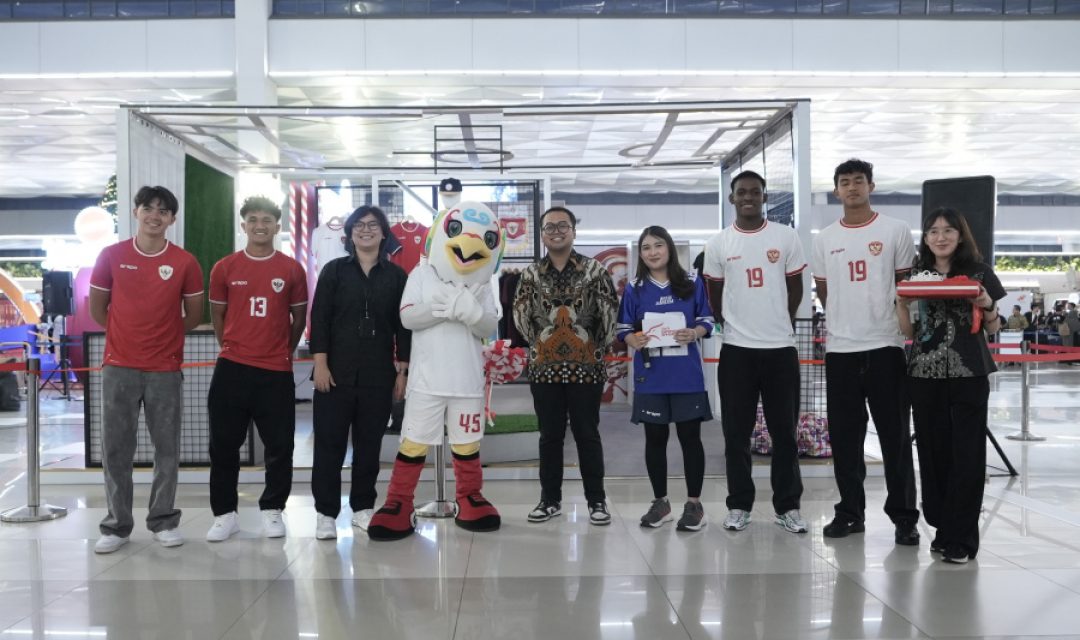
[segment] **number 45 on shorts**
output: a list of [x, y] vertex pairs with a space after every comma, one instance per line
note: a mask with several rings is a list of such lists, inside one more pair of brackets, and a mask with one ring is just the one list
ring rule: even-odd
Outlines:
[[480, 433], [482, 426], [481, 417], [479, 413], [467, 414], [463, 413], [459, 415], [459, 426], [463, 429], [465, 433]]

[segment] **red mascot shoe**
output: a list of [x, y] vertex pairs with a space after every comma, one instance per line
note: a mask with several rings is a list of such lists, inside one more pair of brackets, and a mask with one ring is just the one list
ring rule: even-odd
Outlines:
[[482, 470], [478, 452], [465, 457], [453, 452], [453, 461], [456, 484], [456, 499], [458, 510], [455, 522], [461, 528], [476, 532], [488, 532], [498, 530], [501, 524], [501, 518], [495, 507], [481, 494], [482, 482]]
[[424, 465], [425, 457], [407, 457], [399, 452], [396, 458], [389, 485], [385, 504], [372, 517], [367, 532], [370, 540], [400, 540], [414, 533], [416, 519], [414, 511], [414, 492]]

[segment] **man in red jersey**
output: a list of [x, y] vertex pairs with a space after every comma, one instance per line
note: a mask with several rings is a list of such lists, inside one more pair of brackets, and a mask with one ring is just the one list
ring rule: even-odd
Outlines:
[[154, 474], [146, 525], [156, 541], [169, 548], [184, 544], [178, 528], [182, 512], [174, 507], [178, 470], [182, 400], [181, 367], [185, 334], [199, 323], [203, 310], [203, 274], [194, 256], [166, 240], [166, 231], [176, 220], [178, 200], [167, 188], [142, 186], [135, 197], [136, 236], [105, 248], [99, 255], [91, 277], [89, 302], [92, 318], [107, 329], [103, 368], [103, 407], [102, 456], [108, 512], [100, 524], [101, 537], [94, 546], [97, 553], [112, 553], [127, 543], [134, 524], [132, 512], [133, 495], [132, 468], [136, 448], [140, 406], [144, 408], [147, 427], [154, 447]]
[[265, 488], [259, 501], [265, 535], [274, 539], [286, 535], [282, 514], [291, 489], [295, 413], [292, 356], [306, 325], [307, 288], [305, 272], [297, 261], [275, 250], [273, 241], [280, 228], [281, 209], [266, 197], [251, 197], [244, 202], [239, 212], [247, 239], [246, 248], [225, 257], [214, 265], [210, 278], [211, 317], [221, 350], [209, 389], [208, 406], [210, 432], [210, 501], [215, 519], [206, 536], [208, 542], [221, 542], [239, 531], [237, 485], [240, 466], [239, 449], [246, 438], [249, 422], [254, 421], [265, 447]]

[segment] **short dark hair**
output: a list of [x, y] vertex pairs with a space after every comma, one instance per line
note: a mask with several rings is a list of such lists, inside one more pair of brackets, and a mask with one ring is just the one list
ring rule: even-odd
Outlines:
[[240, 209], [239, 215], [243, 220], [249, 213], [256, 212], [263, 212], [271, 214], [276, 220], [280, 221], [282, 214], [280, 207], [272, 200], [263, 196], [253, 196], [245, 199]]
[[564, 206], [557, 205], [550, 208], [543, 212], [540, 218], [540, 226], [543, 227], [545, 218], [549, 213], [558, 212], [564, 213], [570, 218], [571, 226], [576, 229], [578, 222], [578, 220], [573, 212]]
[[950, 274], [942, 275], [970, 275], [970, 270], [983, 259], [979, 251], [971, 230], [964, 216], [958, 210], [948, 207], [939, 207], [926, 216], [922, 222], [922, 231], [918, 248], [917, 269], [921, 271], [934, 269], [936, 259], [926, 242], [926, 237], [931, 226], [939, 219], [944, 219], [947, 224], [960, 232], [959, 242], [955, 251], [950, 260]]
[[144, 186], [139, 189], [134, 198], [134, 203], [136, 207], [152, 204], [155, 200], [159, 201], [162, 207], [168, 210], [175, 216], [178, 212], [179, 204], [175, 195], [169, 190], [162, 186]]
[[873, 164], [856, 158], [852, 158], [837, 166], [834, 172], [834, 188], [838, 186], [838, 180], [841, 175], [858, 174], [864, 174], [868, 182], [873, 182]]
[[1021, 311], [1021, 306], [1018, 304], [1014, 305], [1013, 306], [1013, 310], [1016, 311]]
[[371, 205], [359, 206], [346, 220], [344, 225], [345, 241], [345, 247], [348, 255], [355, 260], [356, 254], [356, 249], [352, 239], [352, 229], [361, 219], [370, 215], [375, 217], [381, 228], [383, 236], [379, 249], [380, 257], [388, 255], [392, 247], [397, 246], [396, 239], [391, 235], [389, 222], [386, 215], [379, 207]]
[[731, 179], [730, 188], [733, 193], [735, 190], [735, 184], [742, 179], [754, 179], [760, 182], [763, 192], [766, 188], [766, 181], [761, 175], [754, 171], [750, 170], [744, 170]]

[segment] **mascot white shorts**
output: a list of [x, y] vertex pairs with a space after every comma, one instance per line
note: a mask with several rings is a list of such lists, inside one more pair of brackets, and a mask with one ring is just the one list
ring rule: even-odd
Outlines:
[[401, 438], [420, 444], [433, 445], [441, 445], [444, 424], [449, 444], [468, 444], [480, 440], [484, 434], [484, 399], [437, 396], [415, 391], [408, 394], [402, 424]]

